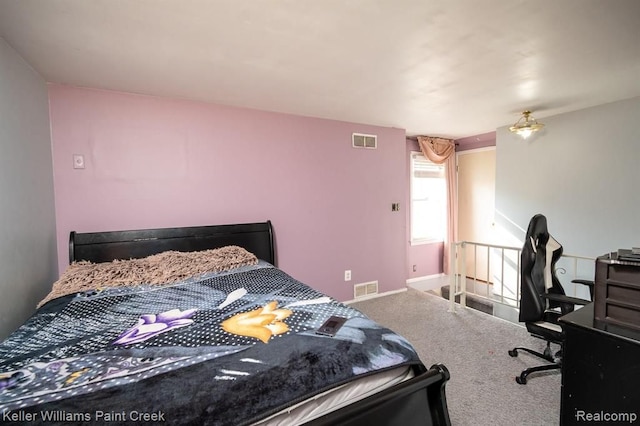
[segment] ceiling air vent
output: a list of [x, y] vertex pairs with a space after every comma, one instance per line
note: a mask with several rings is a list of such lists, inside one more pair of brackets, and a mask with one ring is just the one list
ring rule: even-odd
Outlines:
[[375, 135], [362, 134], [356, 133], [352, 133], [352, 146], [355, 148], [362, 148], [377, 149], [377, 136]]

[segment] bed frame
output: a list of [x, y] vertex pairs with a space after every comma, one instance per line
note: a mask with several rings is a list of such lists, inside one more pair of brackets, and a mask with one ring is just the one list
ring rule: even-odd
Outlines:
[[[225, 225], [86, 233], [71, 232], [69, 243], [69, 262], [78, 261], [107, 262], [117, 259], [141, 258], [168, 250], [187, 251], [195, 251], [218, 248], [227, 245], [238, 245], [255, 254], [258, 258], [275, 265], [275, 249], [272, 224], [268, 222]], [[416, 377], [326, 415], [309, 423], [314, 426], [329, 425], [450, 425], [445, 393], [445, 385], [451, 376], [444, 365], [437, 364], [428, 369], [416, 372]]]
[[69, 242], [69, 262], [87, 260], [95, 263], [108, 262], [117, 259], [128, 259], [141, 258], [166, 251], [173, 250], [186, 252], [213, 249], [229, 245], [236, 245], [244, 248], [261, 259], [276, 265], [273, 231], [271, 221], [266, 222], [209, 226], [154, 229], [86, 233], [71, 232]]

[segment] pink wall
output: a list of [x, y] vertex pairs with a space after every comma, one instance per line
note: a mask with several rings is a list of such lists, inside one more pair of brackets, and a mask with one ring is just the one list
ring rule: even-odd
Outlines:
[[459, 139], [455, 141], [456, 145], [456, 152], [464, 151], [492, 146], [496, 146], [496, 132], [487, 132], [489, 133], [480, 134]]
[[[353, 283], [378, 280], [381, 292], [404, 288], [406, 277], [406, 220], [405, 216], [407, 180], [405, 130], [378, 127], [185, 101], [51, 85], [49, 89], [51, 118], [59, 259], [60, 272], [65, 269], [68, 261], [68, 235], [71, 230], [83, 232], [248, 222], [272, 220], [275, 231], [278, 266], [296, 278], [340, 300], [353, 299]], [[378, 134], [378, 150], [351, 148], [351, 132]], [[86, 168], [80, 171], [72, 167], [72, 154], [84, 154]], [[352, 282], [344, 282], [344, 269], [352, 269]], [[393, 202], [400, 202], [401, 213], [390, 211]]]
[[[440, 243], [421, 244], [412, 246], [409, 246], [407, 261], [408, 267], [408, 278], [417, 278], [439, 274], [443, 272], [443, 261], [444, 245], [441, 241]], [[415, 264], [415, 271], [412, 269]]]

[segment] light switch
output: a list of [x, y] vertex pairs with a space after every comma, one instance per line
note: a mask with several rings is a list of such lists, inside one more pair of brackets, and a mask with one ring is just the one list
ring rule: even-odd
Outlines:
[[74, 154], [73, 157], [73, 168], [76, 169], [84, 169], [85, 167], [84, 156], [79, 154]]

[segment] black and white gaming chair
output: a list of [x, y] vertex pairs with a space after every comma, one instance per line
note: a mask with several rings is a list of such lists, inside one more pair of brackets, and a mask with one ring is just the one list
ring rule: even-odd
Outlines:
[[[553, 343], [563, 346], [563, 332], [558, 320], [561, 316], [573, 311], [576, 305], [585, 305], [591, 301], [567, 296], [555, 272], [555, 264], [562, 255], [564, 248], [548, 233], [546, 217], [538, 213], [530, 221], [521, 254], [521, 287], [519, 321], [524, 322], [528, 331], [534, 336], [546, 340], [546, 347], [542, 353], [523, 347], [517, 347], [509, 351], [509, 355], [513, 357], [517, 356], [520, 349], [550, 362], [550, 364], [525, 369], [515, 380], [521, 384], [526, 384], [527, 376], [534, 372], [561, 368], [561, 350], [553, 356], [550, 345]], [[593, 282], [585, 280], [573, 280], [573, 282], [588, 285], [593, 295]]]

